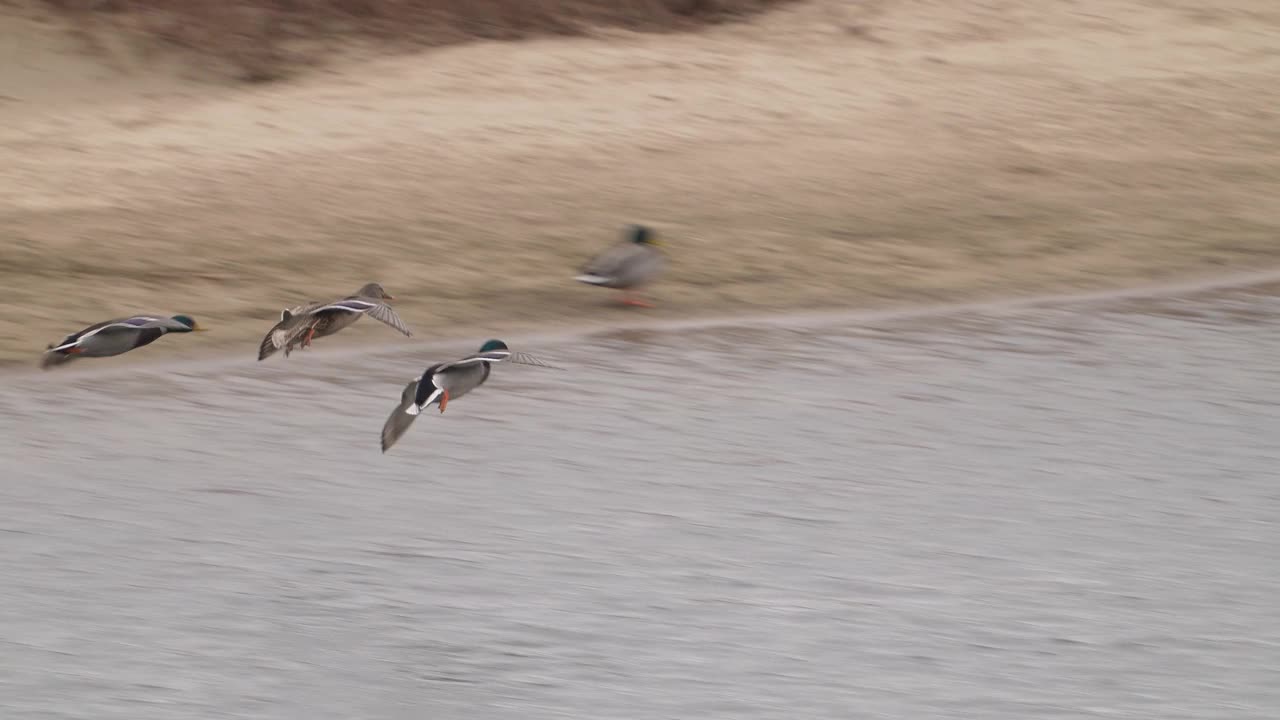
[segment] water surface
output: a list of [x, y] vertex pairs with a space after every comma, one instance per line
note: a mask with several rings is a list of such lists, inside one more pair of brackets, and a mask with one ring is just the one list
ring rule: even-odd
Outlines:
[[166, 719], [675, 718], [987, 718], [1266, 719], [1280, 718], [1280, 371], [1280, 299], [1245, 290], [1202, 297], [981, 310], [949, 315], [797, 325], [619, 331], [522, 346], [567, 368], [498, 367], [486, 387], [422, 418], [385, 457], [377, 436], [405, 381], [459, 349], [417, 344], [372, 357], [328, 352], [321, 344], [286, 361], [129, 370], [124, 358], [105, 371], [16, 376], [0, 384], [0, 718]]

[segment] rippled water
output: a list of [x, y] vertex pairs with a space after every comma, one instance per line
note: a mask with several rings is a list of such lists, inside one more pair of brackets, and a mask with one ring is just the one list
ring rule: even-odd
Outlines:
[[608, 333], [523, 346], [569, 369], [498, 367], [487, 386], [420, 420], [385, 457], [377, 434], [407, 378], [458, 351], [414, 343], [375, 358], [334, 353], [321, 344], [286, 361], [140, 369], [23, 375], [0, 384], [0, 717], [123, 719], [714, 718], [1121, 718], [1280, 718], [1280, 300], [1260, 293], [1230, 293], [1204, 298], [1020, 308], [871, 322]]

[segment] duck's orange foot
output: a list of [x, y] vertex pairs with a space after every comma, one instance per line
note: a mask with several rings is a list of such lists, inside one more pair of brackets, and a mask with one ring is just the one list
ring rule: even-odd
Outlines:
[[313, 337], [315, 333], [315, 327], [310, 327], [307, 332], [303, 339], [302, 346], [304, 348], [309, 348], [311, 344]]
[[626, 297], [622, 299], [622, 304], [629, 306], [645, 308], [652, 308], [656, 307], [652, 303], [636, 298]]
[[440, 398], [439, 407], [440, 413], [444, 413], [446, 408], [449, 397], [448, 391], [443, 391]]

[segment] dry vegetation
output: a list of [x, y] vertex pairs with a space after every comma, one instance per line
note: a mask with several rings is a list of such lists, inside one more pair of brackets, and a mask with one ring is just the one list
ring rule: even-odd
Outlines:
[[618, 27], [642, 31], [675, 31], [742, 18], [793, 0], [46, 0], [54, 9], [72, 14], [91, 27], [107, 24], [139, 33], [144, 39], [184, 48], [227, 63], [244, 79], [252, 81], [275, 80], [324, 58], [327, 42], [338, 38], [364, 36], [400, 48], [447, 45], [476, 39], [513, 40], [542, 35], [576, 35], [597, 27]]

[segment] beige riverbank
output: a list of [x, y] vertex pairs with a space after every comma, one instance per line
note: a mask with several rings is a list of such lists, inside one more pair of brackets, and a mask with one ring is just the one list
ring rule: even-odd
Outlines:
[[[417, 336], [485, 337], [522, 328], [606, 324], [638, 313], [611, 307], [609, 293], [573, 283], [575, 267], [631, 221], [649, 222], [666, 235], [674, 262], [648, 318], [864, 307], [1099, 288], [1280, 266], [1280, 11], [1263, 1], [1231, 0], [1213, 10], [1116, 0], [1088, 3], [1090, 13], [1047, 1], [986, 3], [982, 9], [932, 2], [847, 3], [816, 0], [735, 25], [670, 36], [606, 31], [584, 38], [475, 43], [408, 56], [382, 57], [365, 49], [341, 48], [330, 66], [272, 85], [233, 85], [191, 71], [178, 55], [89, 50], [57, 20], [19, 12], [0, 20], [0, 36], [20, 61], [0, 64], [0, 247], [3, 251], [0, 363], [33, 363], [44, 345], [95, 320], [142, 310], [193, 314], [216, 332], [159, 342], [144, 351], [156, 359], [243, 348], [248, 357], [285, 304], [349, 293], [370, 279], [384, 283]], [[396, 341], [391, 330], [364, 320], [325, 345]]]

